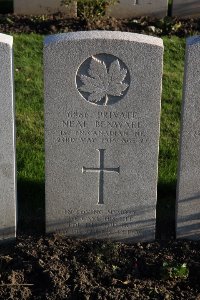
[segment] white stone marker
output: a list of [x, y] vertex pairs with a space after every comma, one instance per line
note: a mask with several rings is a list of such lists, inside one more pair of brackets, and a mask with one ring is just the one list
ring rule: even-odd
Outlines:
[[144, 16], [151, 16], [161, 18], [165, 17], [167, 15], [168, 7], [168, 0], [120, 0], [118, 4], [117, 2], [112, 6], [108, 7], [107, 11], [107, 15], [109, 15], [116, 18], [128, 18]]
[[71, 17], [75, 17], [77, 14], [77, 5], [75, 0], [69, 7], [65, 7], [64, 5], [61, 5], [61, 0], [41, 0], [43, 1], [37, 0], [14, 0], [14, 12], [15, 14], [24, 15], [34, 15], [51, 14], [60, 12], [65, 14], [67, 16]]
[[177, 197], [177, 238], [200, 239], [200, 58], [200, 37], [193, 37], [186, 40], [187, 41], [184, 86], [183, 94], [182, 115], [181, 142], [180, 151], [178, 180]]
[[80, 32], [50, 36], [45, 39], [44, 56], [45, 80], [45, 139], [46, 161], [46, 232], [64, 231], [70, 236], [75, 236], [89, 238], [104, 238], [121, 241], [153, 240], [155, 236], [155, 216], [157, 192], [157, 172], [162, 68], [163, 44], [161, 39], [148, 36], [122, 32], [94, 31], [90, 32]]
[[15, 238], [16, 224], [16, 174], [15, 165], [16, 167], [15, 158], [15, 136], [14, 113], [13, 79], [13, 37], [4, 34], [0, 34], [0, 108], [1, 106], [0, 113], [0, 242]]
[[186, 17], [195, 16], [199, 16], [200, 14], [200, 1], [198, 0], [173, 0], [172, 13], [173, 16], [179, 16]]

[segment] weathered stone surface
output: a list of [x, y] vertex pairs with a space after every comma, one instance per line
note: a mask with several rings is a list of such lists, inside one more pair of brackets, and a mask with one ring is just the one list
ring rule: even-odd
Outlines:
[[14, 114], [13, 82], [13, 66], [12, 49], [13, 39], [11, 36], [0, 34], [0, 104], [0, 150], [0, 219], [0, 242], [11, 239], [15, 238], [16, 218], [16, 187], [15, 164], [15, 137]]
[[166, 16], [167, 15], [168, 7], [168, 0], [120, 0], [118, 4], [117, 2], [112, 6], [108, 7], [107, 12], [108, 15], [118, 18], [128, 18], [144, 16], [151, 16], [161, 18]]
[[181, 16], [186, 17], [195, 16], [199, 16], [200, 14], [200, 1], [198, 0], [173, 0], [172, 13], [173, 16]]
[[36, 0], [14, 0], [14, 12], [15, 14], [24, 15], [36, 15], [49, 14], [56, 13], [60, 12], [65, 14], [67, 16], [71, 17], [75, 17], [77, 14], [77, 5], [75, 0], [74, 3], [73, 3], [68, 7], [61, 5], [61, 0], [42, 0], [44, 1]]
[[45, 84], [45, 139], [46, 161], [46, 232], [65, 231], [68, 235], [89, 238], [104, 238], [122, 241], [153, 240], [155, 233], [155, 216], [157, 192], [157, 174], [160, 108], [163, 44], [161, 39], [132, 33], [94, 31], [63, 34], [47, 37], [45, 41], [44, 52]]
[[180, 151], [178, 180], [177, 197], [177, 238], [181, 238], [200, 239], [200, 154], [200, 98], [199, 94], [200, 88], [200, 37], [194, 37], [187, 40], [185, 70], [184, 87], [183, 96], [182, 117], [181, 140]]

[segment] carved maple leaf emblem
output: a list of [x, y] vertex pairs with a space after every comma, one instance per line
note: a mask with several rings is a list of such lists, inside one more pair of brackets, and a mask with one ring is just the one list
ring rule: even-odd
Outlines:
[[100, 102], [104, 98], [105, 100], [104, 105], [107, 105], [109, 99], [108, 95], [113, 96], [122, 96], [124, 91], [128, 88], [128, 84], [124, 83], [123, 82], [127, 74], [127, 70], [120, 67], [120, 63], [117, 59], [110, 64], [109, 69], [107, 69], [106, 64], [102, 61], [92, 56], [92, 58], [88, 72], [89, 76], [81, 75], [80, 78], [83, 84], [79, 89], [80, 91], [85, 92], [90, 94], [88, 98], [88, 102], [96, 103]]

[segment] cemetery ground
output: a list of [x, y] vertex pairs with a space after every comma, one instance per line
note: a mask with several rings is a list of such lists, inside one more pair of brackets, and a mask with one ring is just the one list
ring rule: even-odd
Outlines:
[[[19, 222], [17, 242], [13, 245], [0, 246], [0, 299], [200, 299], [200, 246], [199, 242], [175, 241], [175, 198], [179, 135], [185, 43], [186, 35], [200, 34], [200, 21], [167, 19], [163, 22], [143, 18], [135, 20], [129, 20], [117, 21], [113, 19], [96, 20], [88, 21], [80, 19], [68, 20], [53, 16], [48, 19], [11, 16], [0, 17], [0, 32], [14, 34], [15, 81], [16, 97], [17, 155], [18, 197]], [[44, 231], [45, 218], [44, 213], [44, 139], [42, 58], [43, 36], [47, 34], [68, 31], [83, 30], [100, 29], [130, 31], [157, 35], [163, 38], [165, 47], [162, 104], [161, 129], [159, 163], [158, 201], [157, 210], [157, 241], [152, 243], [141, 243], [130, 245], [100, 241], [83, 241], [55, 235], [40, 236]]]

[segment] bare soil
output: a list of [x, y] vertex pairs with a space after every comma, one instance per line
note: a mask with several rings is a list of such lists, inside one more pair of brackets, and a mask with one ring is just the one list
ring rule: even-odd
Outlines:
[[[16, 243], [11, 245], [1, 246], [0, 251], [0, 299], [49, 299], [53, 300], [62, 299], [92, 300], [103, 299], [132, 299], [200, 299], [200, 242], [177, 241], [146, 243], [140, 243], [132, 245], [111, 242], [99, 241], [89, 241], [70, 239], [64, 236], [56, 235], [50, 235], [43, 237], [23, 236], [18, 237]], [[163, 268], [163, 262], [167, 262], [172, 265], [181, 264], [185, 263], [189, 271], [189, 277], [183, 278], [178, 276], [170, 277], [170, 271]]]
[[106, 17], [86, 19], [78, 18], [67, 19], [61, 14], [57, 14], [49, 16], [21, 16], [10, 14], [6, 15], [0, 15], [0, 32], [9, 33], [28, 33], [51, 34], [76, 31], [91, 30], [115, 30], [150, 34], [158, 36], [169, 35], [176, 35], [182, 37], [200, 33], [200, 18], [190, 19], [184, 19], [167, 17], [161, 20], [148, 17], [143, 17], [139, 18], [118, 20], [114, 18]]

